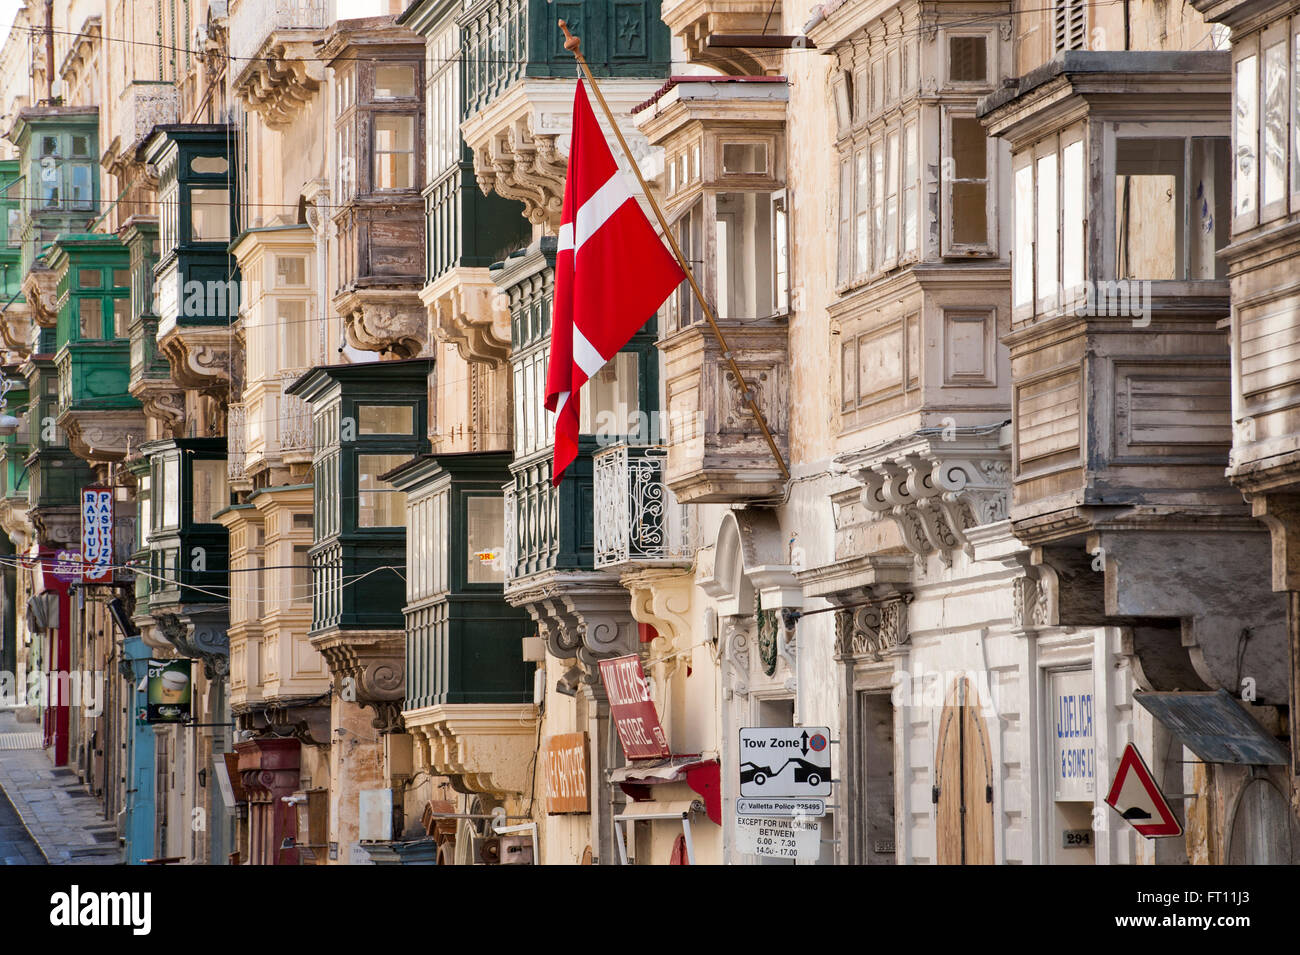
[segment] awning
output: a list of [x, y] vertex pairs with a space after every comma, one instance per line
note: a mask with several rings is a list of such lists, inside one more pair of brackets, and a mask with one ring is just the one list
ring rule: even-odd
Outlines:
[[1289, 757], [1286, 749], [1246, 712], [1231, 694], [1221, 689], [1216, 691], [1162, 692], [1135, 693], [1134, 698], [1146, 709], [1181, 743], [1207, 763], [1250, 765], [1288, 765]]
[[720, 780], [720, 766], [717, 754], [711, 753], [676, 755], [660, 760], [641, 760], [608, 771], [609, 781], [618, 784], [636, 803], [653, 800], [651, 787], [669, 783], [684, 782], [702, 797], [708, 818], [718, 825], [722, 824]]
[[692, 814], [705, 810], [704, 804], [698, 799], [681, 800], [651, 800], [628, 803], [621, 814], [614, 817], [616, 840], [621, 864], [628, 864], [627, 834], [624, 829], [628, 823], [657, 820], [680, 821], [683, 831], [685, 853], [688, 864], [695, 865], [691, 819]]

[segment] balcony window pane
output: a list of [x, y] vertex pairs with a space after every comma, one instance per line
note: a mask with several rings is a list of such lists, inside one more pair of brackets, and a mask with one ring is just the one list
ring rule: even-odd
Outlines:
[[1084, 247], [1085, 191], [1083, 155], [1084, 145], [1081, 139], [1065, 146], [1062, 152], [1062, 285], [1067, 289], [1075, 288], [1084, 281]]
[[310, 545], [294, 545], [292, 550], [293, 556], [290, 584], [290, 602], [296, 606], [310, 606], [312, 595], [312, 574], [309, 557]]
[[193, 465], [193, 502], [191, 519], [193, 523], [213, 523], [214, 515], [229, 505], [229, 494], [227, 486], [227, 468], [225, 460], [194, 460]]
[[885, 248], [885, 261], [891, 261], [897, 256], [898, 217], [899, 132], [895, 129], [887, 135], [886, 172], [885, 226], [884, 232]]
[[364, 435], [388, 435], [392, 434], [411, 435], [414, 426], [413, 409], [410, 405], [360, 405], [358, 409], [358, 433]]
[[278, 287], [300, 287], [306, 285], [306, 261], [304, 256], [276, 256], [276, 283]]
[[789, 310], [788, 230], [785, 194], [781, 195], [773, 200], [774, 228], [773, 232], [774, 282], [774, 291], [775, 311], [779, 314], [785, 313]]
[[376, 99], [410, 98], [416, 95], [415, 67], [410, 65], [380, 65], [375, 68], [374, 95]]
[[[702, 236], [702, 200], [698, 200], [688, 211], [679, 218], [675, 226], [679, 245], [685, 259], [696, 269], [702, 271], [704, 251]], [[699, 305], [688, 283], [681, 283], [671, 301], [671, 312], [673, 327], [678, 328], [686, 327], [704, 320]]]
[[1190, 211], [1191, 233], [1189, 248], [1188, 279], [1226, 279], [1226, 264], [1216, 256], [1216, 251], [1228, 243], [1230, 231], [1230, 141], [1225, 137], [1191, 139], [1191, 174], [1193, 207]]
[[102, 285], [102, 274], [100, 269], [94, 269], [83, 268], [78, 270], [78, 287], [82, 289], [99, 289]]
[[180, 515], [180, 462], [178, 456], [168, 456], [162, 461], [161, 487], [158, 489], [162, 497], [161, 527], [179, 527]]
[[114, 288], [131, 288], [131, 273], [129, 269], [114, 269], [112, 272], [112, 283]]
[[1116, 143], [1115, 223], [1116, 245], [1116, 279], [1181, 279], [1183, 258], [1184, 158], [1184, 141], [1180, 139], [1118, 139]]
[[870, 268], [870, 204], [871, 194], [869, 178], [869, 159], [868, 150], [864, 147], [856, 152], [855, 163], [855, 225], [852, 268], [854, 276], [865, 274]]
[[1057, 191], [1059, 186], [1057, 172], [1057, 157], [1055, 152], [1037, 159], [1037, 206], [1035, 251], [1037, 258], [1037, 297], [1055, 303], [1058, 280], [1058, 214]]
[[852, 267], [853, 233], [852, 229], [853, 215], [853, 170], [851, 158], [846, 157], [840, 161], [838, 258], [837, 271], [838, 280], [841, 284], [847, 282], [852, 276]]
[[95, 297], [84, 297], [77, 300], [79, 323], [79, 337], [83, 340], [98, 339], [102, 337], [103, 330], [102, 315], [102, 304], [100, 299]]
[[76, 208], [88, 208], [92, 205], [93, 197], [92, 167], [85, 164], [72, 164], [71, 169], [71, 204]]
[[764, 175], [768, 172], [767, 163], [767, 145], [763, 143], [724, 143], [722, 148], [723, 154], [723, 175]]
[[717, 303], [720, 318], [727, 319], [767, 317], [773, 313], [770, 277], [772, 273], [772, 206], [770, 193], [720, 193], [717, 197], [718, 262], [717, 267]]
[[1293, 192], [1300, 192], [1300, 30], [1293, 35], [1292, 92], [1291, 138], [1291, 188]]
[[406, 189], [415, 187], [414, 138], [415, 117], [378, 115], [375, 119], [374, 162], [374, 185], [376, 189]]
[[1251, 216], [1255, 211], [1258, 186], [1258, 172], [1256, 160], [1258, 121], [1257, 57], [1248, 55], [1236, 63], [1234, 140], [1235, 152], [1235, 216]]
[[55, 156], [59, 154], [58, 143], [58, 139], [56, 136], [46, 135], [41, 138], [41, 148], [40, 153], [41, 157], [51, 156]]
[[230, 242], [230, 214], [229, 193], [228, 189], [205, 189], [195, 188], [190, 191], [191, 207], [191, 240], [195, 242]]
[[902, 252], [906, 254], [916, 252], [918, 248], [918, 233], [917, 200], [919, 181], [917, 127], [914, 123], [907, 126], [904, 132], [902, 196]]
[[7, 223], [6, 244], [10, 247], [19, 247], [21, 243], [22, 215], [21, 210], [17, 209], [9, 209], [7, 212]]
[[988, 237], [987, 198], [987, 147], [982, 125], [974, 117], [952, 117], [950, 129], [952, 150], [950, 168], [953, 179], [951, 184], [952, 222], [952, 242], [961, 245], [985, 245]]
[[198, 156], [191, 160], [190, 166], [192, 173], [203, 175], [225, 175], [229, 169], [229, 161], [223, 156]]
[[1265, 49], [1263, 58], [1264, 122], [1262, 201], [1264, 205], [1281, 201], [1286, 194], [1287, 124], [1288, 99], [1286, 43], [1281, 41]]
[[311, 365], [310, 351], [309, 346], [312, 330], [307, 317], [307, 302], [299, 300], [277, 300], [276, 305], [276, 320], [281, 332], [283, 351], [280, 358], [282, 368], [291, 369], [305, 368]]
[[358, 488], [358, 527], [392, 527], [404, 525], [406, 516], [406, 495], [380, 479], [380, 475], [392, 470], [409, 459], [409, 454], [361, 454], [357, 456]]
[[504, 583], [504, 568], [502, 558], [504, 539], [504, 506], [502, 496], [472, 496], [467, 499], [467, 526], [468, 550], [466, 582], [470, 584]]
[[125, 337], [128, 331], [131, 315], [131, 302], [129, 297], [114, 298], [112, 303], [113, 311], [113, 327], [107, 337], [118, 338]]
[[949, 75], [952, 82], [987, 82], [986, 38], [977, 36], [959, 36], [949, 38]]
[[90, 155], [89, 137], [84, 135], [73, 135], [71, 138], [71, 155], [77, 157], [85, 157]]
[[580, 433], [609, 437], [639, 434], [639, 366], [637, 353], [631, 352], [620, 352], [588, 381], [580, 410]]
[[878, 141], [871, 146], [871, 188], [875, 245], [874, 269], [878, 271], [884, 267], [885, 257], [884, 245], [885, 229], [884, 213], [885, 173], [883, 144]]

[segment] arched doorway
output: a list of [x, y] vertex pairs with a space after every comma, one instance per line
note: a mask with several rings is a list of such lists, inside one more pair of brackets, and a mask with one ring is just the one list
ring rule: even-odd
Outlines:
[[986, 727], [980, 712], [978, 696], [968, 679], [963, 678], [954, 682], [947, 696], [940, 720], [936, 756], [936, 859], [939, 864], [991, 865], [994, 861], [992, 790], [992, 767]]
[[1226, 862], [1232, 865], [1288, 865], [1297, 862], [1289, 804], [1283, 793], [1268, 779], [1258, 778], [1249, 782], [1238, 796], [1232, 816]]

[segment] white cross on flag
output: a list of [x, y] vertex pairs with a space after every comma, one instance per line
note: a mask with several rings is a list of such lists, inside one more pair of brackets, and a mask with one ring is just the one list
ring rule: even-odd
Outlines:
[[671, 253], [667, 250], [624, 181], [590, 106], [583, 82], [579, 81], [575, 94], [572, 137], [557, 254], [550, 351], [546, 388], [546, 407], [557, 414], [552, 482], [558, 486], [567, 467], [577, 456], [580, 390], [645, 324], [686, 276]]

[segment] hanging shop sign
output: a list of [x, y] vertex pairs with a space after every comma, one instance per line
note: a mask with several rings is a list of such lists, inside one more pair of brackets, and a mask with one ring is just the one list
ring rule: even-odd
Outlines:
[[84, 487], [81, 492], [82, 567], [82, 580], [88, 583], [111, 583], [113, 579], [112, 563], [113, 559], [114, 507], [113, 488], [98, 486]]
[[610, 705], [610, 709], [625, 756], [628, 760], [668, 758], [671, 754], [666, 735], [659, 721], [651, 693], [638, 656], [632, 654], [599, 661], [601, 677]]
[[1054, 743], [1054, 797], [1055, 801], [1093, 802], [1096, 784], [1094, 698], [1092, 670], [1054, 671], [1049, 678], [1052, 712], [1052, 728]]
[[150, 659], [147, 669], [146, 696], [146, 723], [176, 723], [187, 722], [191, 717], [192, 683], [190, 660], [162, 660]]
[[546, 739], [542, 752], [542, 760], [545, 771], [546, 810], [548, 814], [579, 813], [588, 813], [590, 809], [588, 782], [589, 765], [588, 756], [588, 739], [585, 731], [552, 736]]

